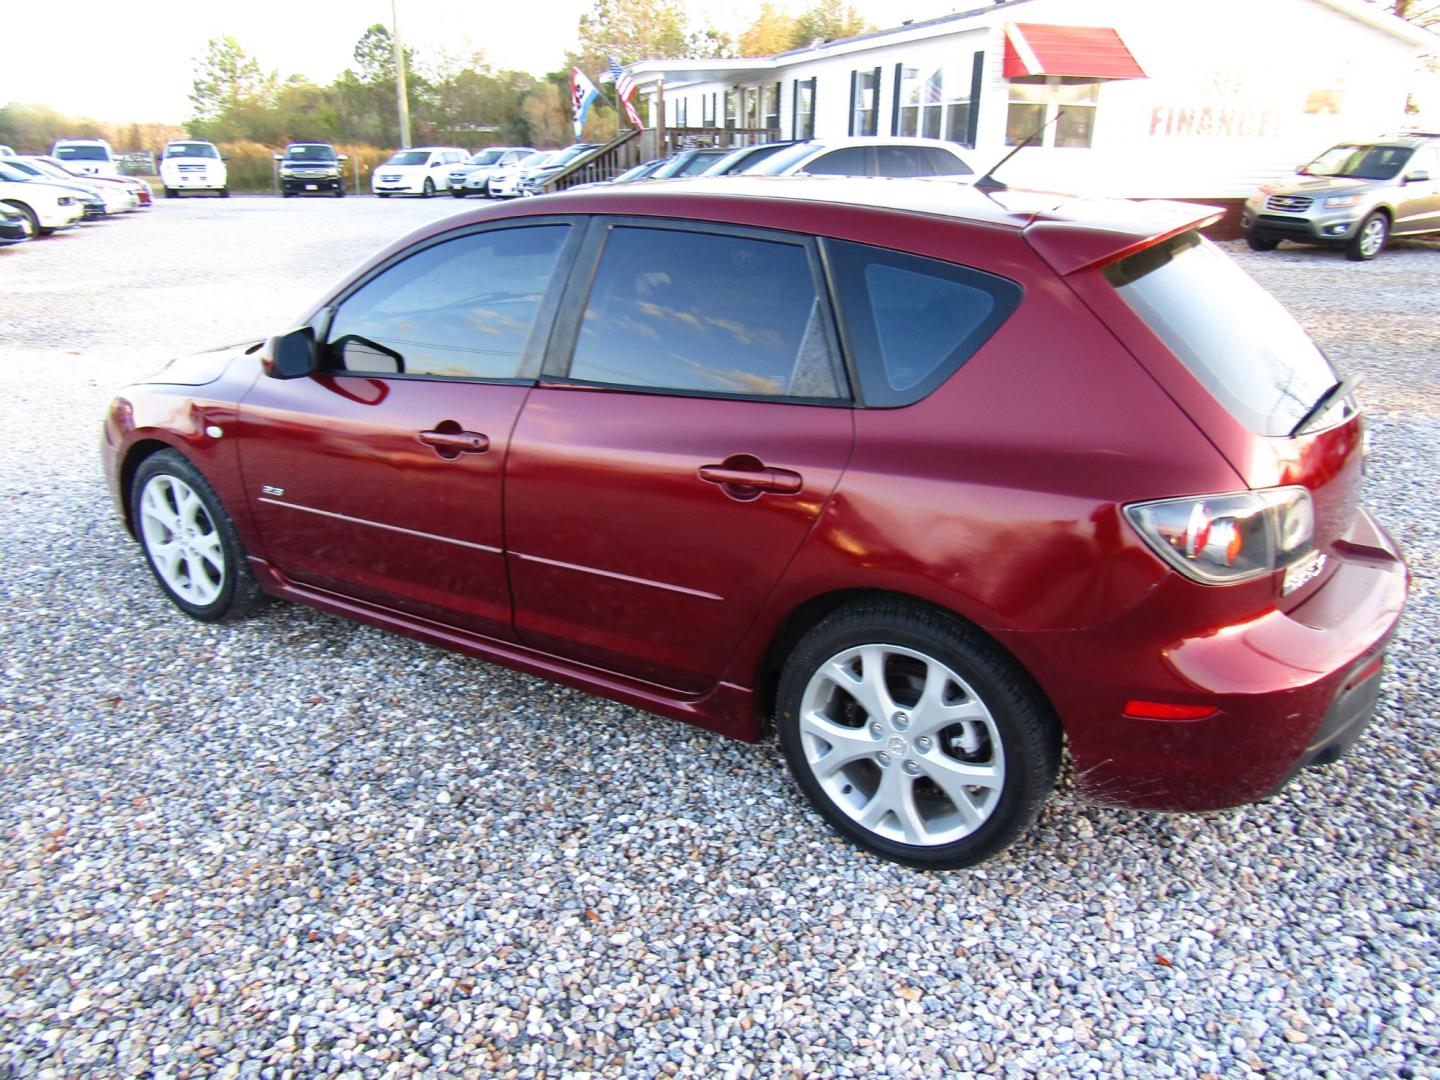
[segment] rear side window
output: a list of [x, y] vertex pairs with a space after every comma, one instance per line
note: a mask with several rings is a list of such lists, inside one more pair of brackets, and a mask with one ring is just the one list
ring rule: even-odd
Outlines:
[[1023, 290], [1012, 281], [946, 262], [850, 242], [826, 241], [852, 354], [859, 375], [866, 405], [895, 407], [911, 404], [934, 390], [978, 350], [1018, 306]]
[[575, 380], [666, 391], [765, 397], [832, 399], [844, 396], [809, 255], [806, 246], [754, 237], [622, 226], [611, 230], [585, 310], [569, 375]]
[[1329, 362], [1286, 309], [1213, 244], [1192, 231], [1127, 258], [1106, 270], [1107, 277], [1130, 307], [1236, 419], [1258, 435], [1286, 436], [1295, 428], [1318, 399], [1338, 380]]
[[477, 233], [432, 245], [381, 272], [340, 303], [328, 334], [327, 357], [330, 369], [362, 374], [495, 379], [519, 377], [535, 315], [549, 287], [569, 226], [544, 225]]
[[803, 168], [803, 172], [815, 175], [829, 175], [862, 176], [871, 174], [867, 160], [869, 147], [846, 147], [823, 155]]

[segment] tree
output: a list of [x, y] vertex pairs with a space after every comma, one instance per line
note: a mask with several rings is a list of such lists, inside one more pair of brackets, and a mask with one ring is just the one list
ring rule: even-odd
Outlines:
[[790, 47], [798, 48], [810, 45], [814, 41], [827, 41], [854, 36], [868, 31], [871, 27], [859, 15], [853, 6], [846, 5], [842, 0], [818, 0], [797, 17]]
[[594, 0], [591, 10], [580, 17], [578, 27], [579, 53], [571, 60], [592, 78], [605, 69], [608, 57], [613, 56], [623, 63], [646, 59], [672, 59], [688, 55], [687, 26], [684, 11], [675, 0]]
[[235, 40], [227, 35], [209, 40], [205, 57], [194, 61], [194, 77], [190, 98], [195, 110], [192, 128], [213, 123], [247, 105], [267, 106], [272, 103], [277, 81], [275, 74], [264, 74], [257, 61], [249, 56]]
[[797, 33], [797, 20], [793, 15], [769, 2], [763, 2], [755, 19], [741, 34], [738, 41], [740, 56], [757, 57], [769, 56], [783, 52], [791, 48]]
[[1372, 0], [1399, 17], [1423, 27], [1440, 27], [1440, 0]]

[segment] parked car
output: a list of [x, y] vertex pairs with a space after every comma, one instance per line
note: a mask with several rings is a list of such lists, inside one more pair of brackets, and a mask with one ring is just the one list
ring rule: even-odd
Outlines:
[[504, 197], [508, 195], [531, 196], [542, 193], [546, 182], [553, 176], [587, 153], [597, 148], [597, 144], [577, 143], [552, 153], [542, 161], [522, 163], [518, 168], [518, 174], [514, 169], [498, 172], [492, 176], [489, 193], [493, 196]]
[[12, 166], [9, 158], [0, 162], [0, 182], [13, 184], [34, 185], [65, 191], [78, 202], [82, 212], [81, 221], [86, 221], [101, 218], [106, 215], [106, 206], [102, 197], [94, 191], [83, 187], [76, 183], [58, 183], [51, 184]]
[[341, 164], [349, 160], [347, 155], [338, 155], [333, 145], [323, 143], [290, 143], [283, 154], [272, 155], [279, 164], [279, 180], [282, 197], [289, 198], [297, 195], [329, 193], [338, 199], [346, 194]]
[[447, 176], [452, 197], [461, 198], [474, 194], [489, 197], [489, 179], [498, 170], [518, 163], [535, 153], [534, 148], [497, 146], [485, 148], [476, 152], [463, 164], [451, 168]]
[[117, 178], [78, 175], [65, 168], [57, 159], [42, 155], [15, 156], [7, 162], [49, 182], [81, 183], [87, 188], [99, 194], [104, 200], [107, 213], [133, 212], [142, 206], [142, 190], [148, 196], [148, 185], [130, 178], [123, 177]]
[[58, 230], [75, 227], [82, 220], [84, 209], [79, 193], [37, 181], [22, 182], [0, 179], [0, 204], [4, 204], [26, 217], [31, 235], [52, 233]]
[[9, 145], [0, 144], [0, 157], [8, 157], [15, 156], [16, 152]]
[[[35, 233], [30, 220], [26, 215], [4, 203], [0, 203], [0, 244], [8, 245], [33, 239]], [[8, 156], [0, 153], [0, 157]]]
[[166, 198], [176, 198], [184, 191], [209, 191], [223, 198], [229, 196], [227, 163], [215, 145], [207, 140], [186, 139], [167, 142], [159, 167], [159, 173]]
[[699, 175], [718, 161], [731, 153], [730, 149], [718, 147], [705, 147], [703, 148], [688, 148], [680, 151], [672, 156], [652, 173], [649, 178], [654, 180], [680, 178]]
[[1365, 438], [1356, 398], [1292, 317], [1196, 229], [1216, 220], [1211, 209], [1178, 203], [1096, 203], [919, 181], [784, 182], [741, 177], [590, 189], [453, 216], [385, 249], [271, 341], [185, 359], [120, 395], [106, 417], [102, 449], [111, 493], [165, 593], [183, 612], [207, 622], [244, 614], [263, 590], [753, 741], [770, 718], [800, 789], [841, 834], [886, 857], [921, 866], [968, 865], [1010, 844], [1034, 818], [1055, 780], [1064, 733], [1079, 794], [1126, 806], [1199, 811], [1266, 798], [1303, 766], [1333, 761], [1370, 720], [1386, 648], [1406, 597], [1407, 572], [1392, 539], [1360, 506]]
[[56, 140], [52, 145], [51, 156], [58, 158], [74, 171], [80, 174], [93, 176], [116, 177], [120, 176], [118, 166], [108, 141], [97, 139], [76, 139], [72, 140]]
[[458, 147], [421, 147], [399, 150], [372, 173], [372, 191], [383, 198], [396, 194], [416, 194], [427, 198], [448, 187], [448, 173], [451, 167], [467, 160], [469, 153]]
[[72, 190], [82, 197], [88, 218], [134, 211], [139, 204], [130, 189], [106, 178], [90, 177], [83, 179], [74, 176], [56, 177], [38, 164], [16, 155], [0, 162], [0, 178], [21, 182], [40, 181]]
[[1368, 261], [1380, 253], [1389, 237], [1440, 234], [1440, 134], [1415, 133], [1362, 143], [1344, 143], [1332, 147], [1289, 178], [1264, 185], [1249, 197], [1241, 214], [1248, 246], [1257, 251], [1271, 251], [1283, 240], [1342, 248], [1352, 261]]
[[713, 161], [701, 175], [710, 176], [726, 175], [742, 172], [757, 165], [762, 161], [787, 148], [797, 144], [792, 141], [783, 141], [738, 147], [731, 150], [723, 156]]
[[489, 197], [496, 198], [518, 197], [525, 193], [524, 179], [528, 173], [537, 173], [551, 161], [564, 152], [560, 150], [540, 150], [510, 165], [500, 167], [492, 170], [487, 183], [487, 193]]
[[600, 186], [608, 186], [629, 183], [648, 178], [661, 166], [667, 162], [670, 158], [657, 158], [638, 164], [607, 180], [599, 180], [573, 186], [566, 190], [575, 190]]
[[794, 144], [744, 169], [743, 175], [792, 175], [799, 174], [911, 178], [915, 177], [974, 178], [974, 171], [953, 144], [941, 140], [913, 137], [868, 137], [859, 137], [811, 140]]

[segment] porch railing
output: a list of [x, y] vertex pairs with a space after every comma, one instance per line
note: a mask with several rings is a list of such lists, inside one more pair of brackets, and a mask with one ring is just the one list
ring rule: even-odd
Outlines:
[[559, 191], [585, 183], [608, 180], [644, 161], [668, 156], [693, 147], [739, 147], [779, 141], [779, 129], [766, 128], [668, 127], [625, 130], [604, 145], [578, 158], [564, 169], [547, 179], [542, 190], [546, 192]]
[[608, 180], [645, 160], [640, 153], [639, 143], [642, 132], [634, 128], [630, 128], [596, 149], [577, 158], [566, 167], [547, 179], [541, 190], [545, 192], [561, 191], [580, 184]]

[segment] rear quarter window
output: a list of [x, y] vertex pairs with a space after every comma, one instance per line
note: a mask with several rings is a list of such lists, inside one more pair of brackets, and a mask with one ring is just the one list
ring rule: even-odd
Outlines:
[[826, 247], [849, 344], [867, 406], [897, 407], [914, 403], [929, 394], [954, 373], [987, 341], [1017, 307], [1024, 291], [1013, 281], [955, 264], [852, 242], [826, 241]]

